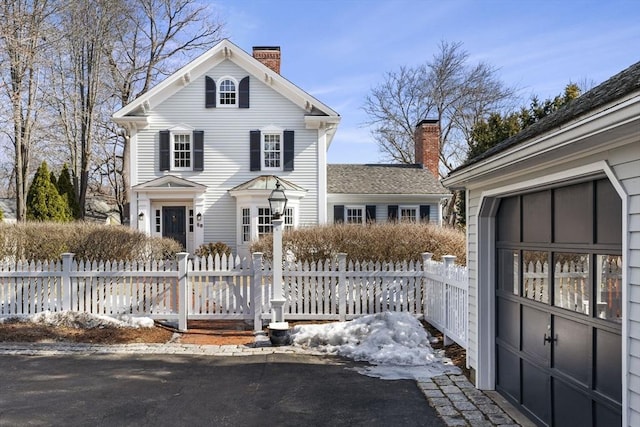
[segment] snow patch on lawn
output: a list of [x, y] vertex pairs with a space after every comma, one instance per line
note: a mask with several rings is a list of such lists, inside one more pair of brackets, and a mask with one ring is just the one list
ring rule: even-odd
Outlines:
[[431, 338], [418, 320], [408, 313], [400, 312], [386, 312], [377, 314], [364, 316], [351, 321], [314, 325], [299, 325], [292, 328], [291, 334], [294, 345], [310, 348], [360, 361], [368, 362], [373, 366], [357, 369], [363, 374], [384, 379], [425, 379], [446, 373], [460, 374], [460, 370], [439, 352], [435, 352], [429, 343]]
[[131, 328], [150, 328], [154, 326], [153, 319], [146, 317], [135, 317], [127, 315], [121, 315], [116, 318], [107, 316], [71, 311], [52, 312], [47, 310], [39, 313], [26, 316], [14, 317], [0, 318], [0, 323], [17, 321], [52, 326], [58, 326], [82, 329], [88, 329], [108, 327]]

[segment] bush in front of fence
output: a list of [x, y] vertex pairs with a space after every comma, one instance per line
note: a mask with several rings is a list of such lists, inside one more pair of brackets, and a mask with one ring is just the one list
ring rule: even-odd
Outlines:
[[[443, 255], [455, 255], [457, 264], [466, 265], [466, 240], [464, 232], [459, 230], [426, 223], [388, 223], [367, 225], [351, 224], [342, 224], [306, 227], [285, 231], [283, 235], [283, 252], [292, 254], [296, 260], [313, 262], [328, 259], [334, 259], [339, 252], [347, 253], [347, 261], [395, 261], [422, 260], [421, 253], [432, 252], [434, 260], [440, 260]], [[263, 252], [267, 259], [272, 258], [272, 237], [268, 235], [253, 243], [250, 247], [251, 252]]]
[[28, 222], [15, 224], [0, 224], [0, 255], [3, 259], [50, 260], [60, 260], [62, 252], [73, 252], [76, 259], [93, 260], [141, 260], [174, 258], [176, 253], [181, 250], [180, 245], [176, 240], [151, 237], [125, 226], [103, 225], [83, 222], [63, 223], [35, 222]]

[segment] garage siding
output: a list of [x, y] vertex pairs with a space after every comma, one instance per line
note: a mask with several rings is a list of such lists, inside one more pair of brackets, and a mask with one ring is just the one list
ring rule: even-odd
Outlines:
[[468, 298], [469, 312], [469, 318], [467, 356], [467, 362], [469, 366], [477, 370], [477, 360], [478, 342], [477, 329], [478, 313], [477, 260], [477, 215], [479, 210], [480, 192], [469, 190], [467, 206], [467, 233], [468, 237], [467, 246], [467, 261], [469, 284]]
[[629, 392], [629, 416], [628, 421], [629, 425], [640, 425], [640, 358], [636, 357], [640, 354], [640, 178], [637, 173], [640, 169], [640, 140], [635, 143], [614, 151], [610, 154], [609, 162], [628, 195], [628, 243], [629, 255], [625, 261], [629, 265], [628, 278], [629, 313], [627, 313], [629, 321], [629, 353], [631, 354], [629, 362], [629, 380], [628, 384]]

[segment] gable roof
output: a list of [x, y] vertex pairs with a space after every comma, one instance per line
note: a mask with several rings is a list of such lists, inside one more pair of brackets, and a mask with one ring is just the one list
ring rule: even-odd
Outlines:
[[385, 194], [396, 195], [401, 194], [424, 195], [441, 195], [450, 194], [432, 174], [429, 170], [424, 168], [420, 165], [390, 164], [332, 164], [327, 166], [327, 181], [328, 193], [351, 194]]
[[471, 159], [453, 171], [457, 172], [530, 139], [535, 138], [553, 130], [559, 128], [575, 119], [636, 91], [640, 91], [640, 62], [638, 62], [573, 100], [555, 112], [547, 116], [513, 136], [507, 139], [483, 153]]
[[225, 60], [230, 60], [245, 70], [254, 77], [259, 79], [279, 93], [306, 111], [307, 115], [315, 117], [322, 116], [329, 122], [338, 124], [340, 117], [338, 113], [263, 64], [226, 38], [207, 51], [178, 70], [148, 91], [113, 114], [112, 118], [116, 123], [123, 124], [139, 122], [145, 123], [144, 118], [147, 112], [183, 87], [190, 84], [213, 67]]

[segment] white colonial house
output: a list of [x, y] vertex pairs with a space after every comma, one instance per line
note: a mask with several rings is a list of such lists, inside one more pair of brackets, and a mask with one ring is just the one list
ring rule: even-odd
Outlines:
[[469, 292], [469, 333], [467, 361], [476, 374], [476, 385], [482, 389], [494, 389], [525, 412], [537, 425], [560, 426], [640, 426], [640, 63], [636, 63], [537, 123], [452, 172], [443, 182], [450, 189], [466, 189]]
[[249, 242], [270, 231], [271, 218], [267, 199], [277, 180], [282, 184], [289, 199], [285, 220], [285, 227], [327, 222], [327, 197], [326, 154], [341, 118], [336, 112], [280, 75], [280, 47], [254, 47], [252, 56], [228, 40], [223, 40], [149, 91], [114, 114], [112, 120], [129, 130], [130, 210], [131, 225], [152, 235], [173, 237], [192, 253], [201, 243], [222, 241], [241, 253], [246, 253]]

